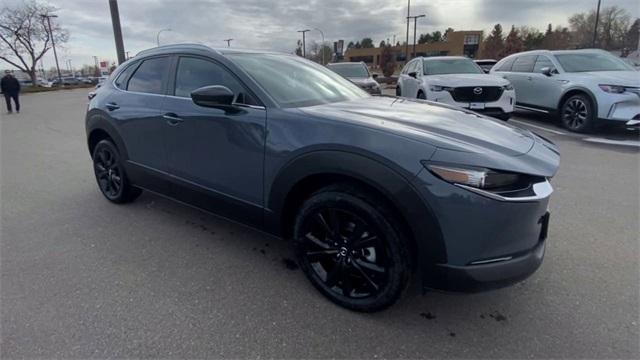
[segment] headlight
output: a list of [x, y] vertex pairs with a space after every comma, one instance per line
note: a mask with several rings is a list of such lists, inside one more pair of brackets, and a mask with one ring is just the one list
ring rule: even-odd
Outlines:
[[512, 84], [507, 84], [509, 85], [506, 85], [502, 87], [504, 91], [507, 91], [514, 90], [514, 88]]
[[481, 189], [491, 189], [504, 188], [519, 183], [521, 179], [521, 175], [512, 173], [499, 172], [483, 168], [468, 168], [427, 164], [423, 162], [423, 165], [427, 167], [433, 174], [446, 181], [451, 183], [465, 185]]
[[601, 85], [603, 84], [599, 85], [600, 89], [608, 93], [619, 94], [626, 92], [626, 88], [624, 86], [612, 85]]
[[451, 87], [442, 86], [436, 85], [432, 85], [429, 87], [430, 91], [436, 92], [447, 91], [451, 91], [455, 90]]

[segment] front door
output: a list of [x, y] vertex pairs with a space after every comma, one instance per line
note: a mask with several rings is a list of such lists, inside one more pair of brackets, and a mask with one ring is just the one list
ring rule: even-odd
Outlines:
[[[180, 199], [230, 218], [248, 219], [255, 225], [260, 225], [262, 217], [263, 197], [262, 184], [266, 118], [266, 112], [256, 99], [225, 66], [206, 58], [182, 56], [177, 59], [175, 79], [172, 95], [167, 97], [163, 110], [169, 172], [173, 179], [175, 196]], [[197, 106], [190, 98], [191, 90], [210, 85], [222, 85], [232, 90], [236, 96], [234, 110]]]
[[536, 96], [531, 86], [532, 84], [532, 72], [537, 56], [538, 55], [523, 55], [517, 57], [512, 66], [511, 72], [510, 72], [504, 77], [511, 82], [515, 90], [517, 104], [532, 105], [531, 103]]

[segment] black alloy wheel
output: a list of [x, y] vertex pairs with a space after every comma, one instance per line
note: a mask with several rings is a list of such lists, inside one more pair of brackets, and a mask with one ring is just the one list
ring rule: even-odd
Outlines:
[[108, 140], [102, 140], [96, 145], [93, 155], [94, 171], [98, 185], [103, 195], [109, 200], [116, 203], [123, 203], [132, 201], [140, 195], [141, 189], [133, 188], [128, 182], [124, 170], [121, 165], [118, 152], [115, 146]]
[[580, 132], [586, 132], [590, 130], [593, 124], [593, 108], [589, 99], [584, 95], [574, 95], [565, 101], [561, 109], [561, 121], [564, 127], [571, 131]]
[[318, 193], [306, 202], [296, 222], [295, 239], [296, 254], [300, 265], [314, 285], [331, 300], [342, 306], [359, 311], [376, 311], [388, 307], [398, 299], [406, 284], [409, 272], [406, 251], [392, 223], [393, 216], [383, 216], [379, 209], [384, 209], [379, 203], [373, 206], [367, 202], [367, 197], [337, 189], [337, 191], [325, 191]]

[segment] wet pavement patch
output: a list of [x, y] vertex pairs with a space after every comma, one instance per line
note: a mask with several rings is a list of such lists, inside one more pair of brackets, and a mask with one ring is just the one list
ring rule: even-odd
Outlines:
[[293, 271], [297, 270], [299, 268], [295, 261], [292, 260], [284, 257], [282, 261], [286, 268]]
[[436, 316], [430, 312], [424, 313], [425, 312], [421, 313], [420, 312], [420, 316], [428, 320], [431, 320], [436, 318]]
[[498, 322], [505, 321], [507, 320], [507, 317], [497, 311], [496, 311], [493, 313], [489, 314], [489, 316]]

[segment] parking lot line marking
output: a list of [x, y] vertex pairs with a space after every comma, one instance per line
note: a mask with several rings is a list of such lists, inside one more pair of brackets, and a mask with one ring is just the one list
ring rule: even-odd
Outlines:
[[556, 134], [561, 135], [567, 135], [566, 133], [559, 131], [551, 129], [545, 127], [532, 124], [528, 122], [521, 121], [513, 119], [511, 119], [510, 122], [513, 122], [538, 129]]
[[583, 140], [585, 141], [597, 143], [611, 144], [614, 145], [631, 146], [640, 147], [640, 141], [628, 140], [616, 140], [597, 138], [584, 138]]

